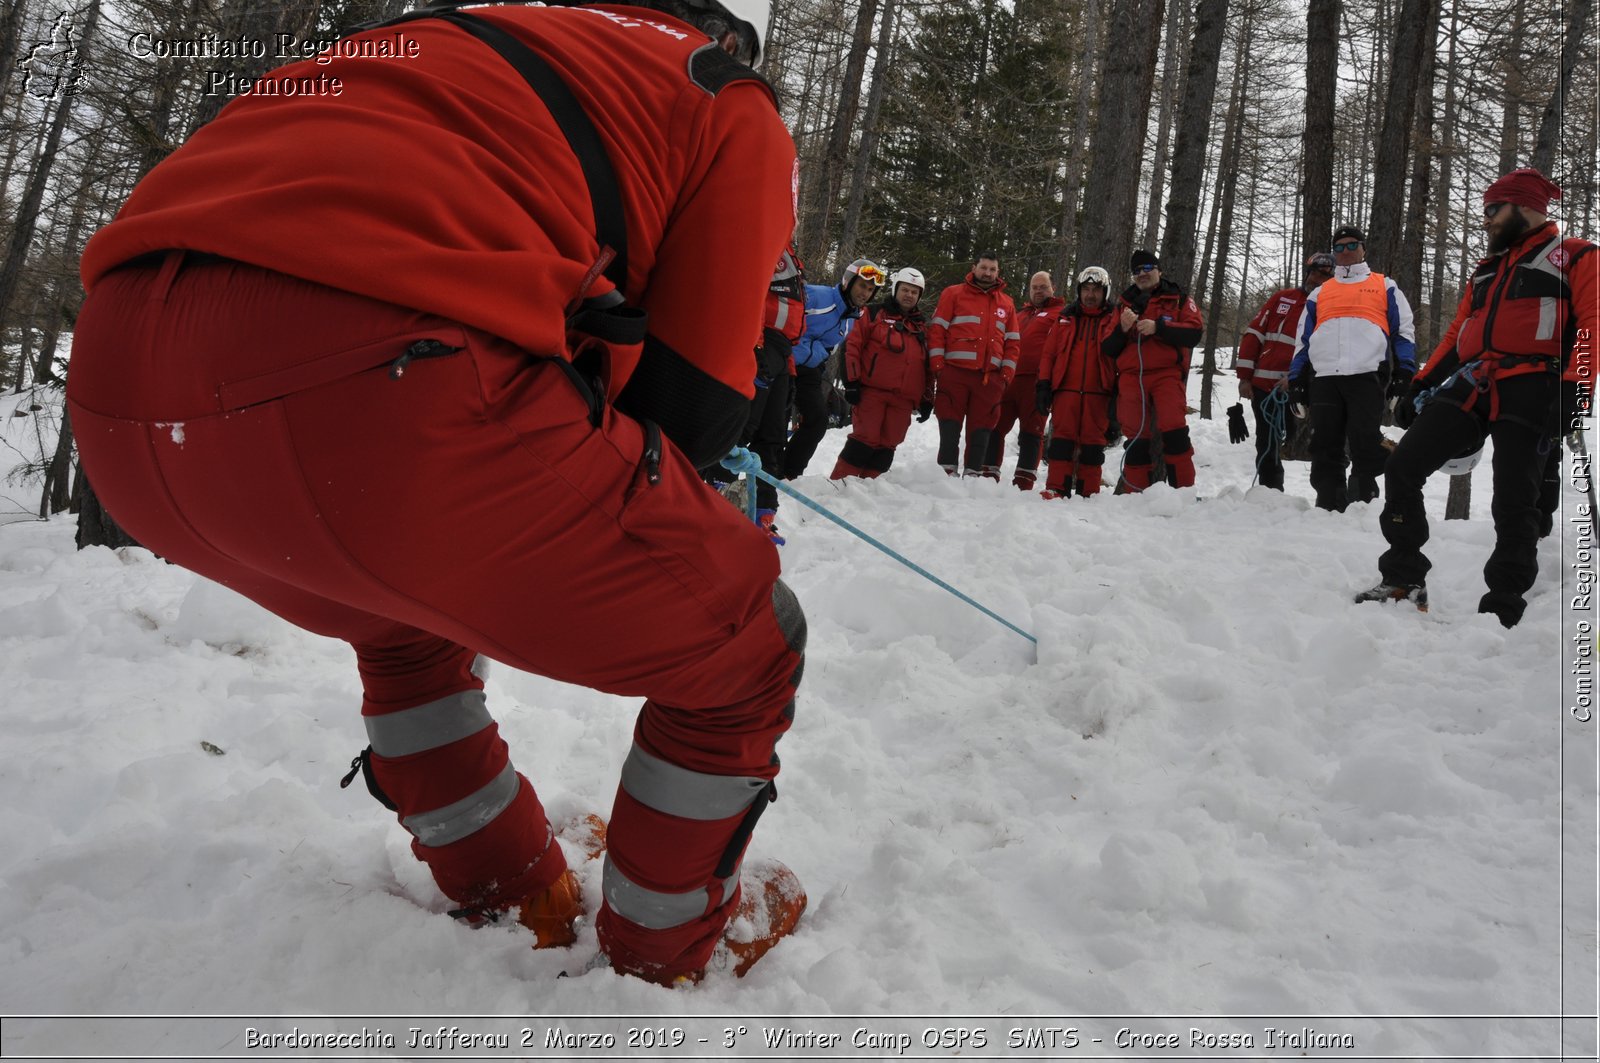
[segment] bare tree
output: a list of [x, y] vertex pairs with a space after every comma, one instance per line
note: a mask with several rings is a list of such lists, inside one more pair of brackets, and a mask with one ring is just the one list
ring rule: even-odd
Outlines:
[[1103, 68], [1097, 119], [1093, 136], [1087, 184], [1096, 197], [1096, 206], [1085, 213], [1081, 249], [1082, 259], [1106, 264], [1111, 270], [1120, 272], [1130, 253], [1139, 187], [1137, 175], [1140, 171], [1163, 5], [1160, 0], [1114, 0], [1108, 27], [1109, 46]]
[[1338, 67], [1337, 58], [1341, 0], [1309, 0], [1307, 17], [1305, 122], [1302, 137], [1302, 245], [1307, 251], [1327, 248], [1333, 231], [1332, 195], [1335, 112]]
[[1184, 94], [1174, 152], [1172, 186], [1166, 209], [1166, 225], [1161, 254], [1163, 275], [1185, 288], [1191, 288], [1202, 173], [1210, 128], [1219, 60], [1229, 0], [1199, 0], [1184, 84]]

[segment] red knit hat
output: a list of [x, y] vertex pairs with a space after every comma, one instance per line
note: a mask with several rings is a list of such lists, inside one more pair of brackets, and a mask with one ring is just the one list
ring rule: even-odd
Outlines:
[[1535, 168], [1521, 168], [1501, 177], [1490, 185], [1484, 194], [1484, 204], [1502, 202], [1526, 207], [1541, 214], [1548, 213], [1549, 200], [1561, 198], [1561, 190]]

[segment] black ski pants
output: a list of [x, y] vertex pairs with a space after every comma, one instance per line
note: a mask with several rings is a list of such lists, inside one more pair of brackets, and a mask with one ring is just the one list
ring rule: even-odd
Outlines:
[[[1379, 497], [1378, 478], [1383, 474], [1388, 453], [1382, 444], [1380, 425], [1386, 390], [1378, 372], [1343, 376], [1314, 376], [1310, 386], [1312, 431], [1310, 480], [1318, 508], [1342, 512], [1350, 500], [1366, 502]], [[1346, 483], [1347, 464], [1351, 473]]]
[[[1264, 400], [1272, 391], [1252, 387], [1251, 404], [1254, 415], [1256, 460], [1258, 483], [1262, 486], [1281, 491], [1284, 485], [1284, 469], [1281, 457], [1282, 444], [1275, 429], [1271, 427], [1264, 415]], [[1281, 414], [1287, 420], [1291, 416], [1286, 406]]]
[[795, 479], [802, 475], [829, 427], [827, 400], [830, 383], [826, 378], [826, 366], [798, 367], [793, 383], [795, 406], [800, 420], [788, 442], [783, 467], [783, 479]]
[[1486, 438], [1492, 441], [1493, 491], [1491, 510], [1497, 540], [1483, 572], [1488, 591], [1481, 605], [1497, 612], [1508, 608], [1519, 616], [1524, 596], [1537, 576], [1537, 545], [1542, 526], [1541, 493], [1551, 445], [1549, 425], [1557, 387], [1555, 377], [1541, 373], [1499, 381], [1498, 416], [1490, 420], [1488, 395], [1480, 395], [1469, 411], [1459, 405], [1472, 386], [1465, 382], [1426, 403], [1390, 458], [1385, 476], [1385, 503], [1379, 522], [1388, 547], [1378, 561], [1384, 583], [1419, 585], [1432, 565], [1421, 551], [1429, 536], [1422, 491], [1425, 480], [1453, 457], [1473, 449]]
[[[757, 388], [752, 401], [744, 435], [747, 447], [761, 459], [763, 470], [782, 479], [787, 448], [790, 406], [791, 377], [788, 370], [788, 360], [792, 346], [782, 333], [767, 329], [763, 346], [757, 352]], [[757, 506], [763, 509], [777, 509], [777, 489], [764, 481], [757, 480]]]

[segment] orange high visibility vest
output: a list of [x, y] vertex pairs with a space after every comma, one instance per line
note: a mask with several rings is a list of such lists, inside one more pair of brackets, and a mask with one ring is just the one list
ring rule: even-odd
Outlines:
[[1361, 318], [1369, 321], [1381, 329], [1387, 337], [1390, 331], [1386, 282], [1385, 276], [1372, 271], [1364, 281], [1352, 284], [1330, 280], [1317, 288], [1317, 329], [1336, 318], [1347, 317]]

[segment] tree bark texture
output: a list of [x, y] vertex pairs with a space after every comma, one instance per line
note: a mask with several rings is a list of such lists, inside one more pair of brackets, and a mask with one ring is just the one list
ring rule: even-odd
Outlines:
[[1162, 275], [1187, 289], [1192, 286], [1198, 209], [1220, 57], [1229, 0], [1198, 0], [1193, 42], [1190, 48], [1174, 152], [1171, 190], [1166, 209], [1166, 224], [1161, 253]]

